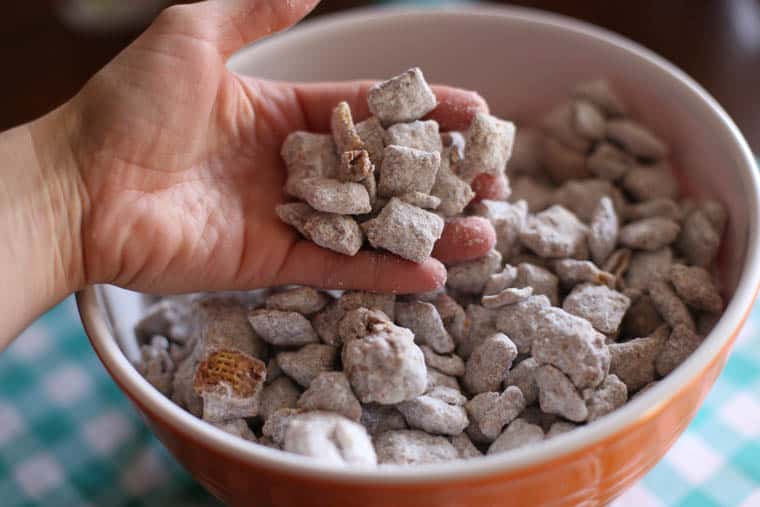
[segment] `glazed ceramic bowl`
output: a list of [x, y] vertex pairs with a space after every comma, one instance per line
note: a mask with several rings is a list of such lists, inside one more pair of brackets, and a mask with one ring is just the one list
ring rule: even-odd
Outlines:
[[416, 65], [422, 68], [429, 80], [477, 90], [487, 99], [495, 115], [524, 121], [564, 95], [575, 82], [599, 76], [608, 76], [645, 124], [651, 125], [673, 148], [673, 161], [694, 194], [716, 197], [727, 206], [730, 218], [720, 257], [727, 307], [724, 315], [699, 349], [685, 363], [654, 388], [595, 423], [538, 445], [480, 459], [408, 468], [393, 467], [370, 470], [330, 467], [305, 458], [250, 444], [203, 423], [166, 399], [139, 375], [126, 358], [136, 352], [128, 343], [139, 308], [139, 295], [102, 286], [85, 290], [78, 297], [82, 317], [95, 349], [111, 375], [142, 412], [157, 435], [184, 466], [211, 491], [230, 505], [325, 506], [463, 506], [604, 504], [622, 492], [650, 469], [666, 452], [691, 420], [725, 363], [732, 344], [754, 300], [760, 277], [758, 246], [758, 182], [751, 153], [739, 130], [716, 102], [690, 78], [663, 59], [626, 39], [578, 21], [530, 10], [490, 7], [466, 7], [453, 10], [363, 10], [314, 21], [244, 50], [232, 58], [230, 66], [238, 72], [275, 79], [316, 81], [388, 77]]

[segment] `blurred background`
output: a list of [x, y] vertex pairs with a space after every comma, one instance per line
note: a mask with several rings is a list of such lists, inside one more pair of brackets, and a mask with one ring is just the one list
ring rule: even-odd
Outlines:
[[[631, 38], [665, 57], [683, 69], [714, 95], [739, 125], [755, 151], [760, 153], [760, 104], [756, 96], [760, 90], [760, 0], [640, 0], [629, 2], [611, 2], [607, 0], [524, 0], [505, 3], [548, 10], [594, 23]], [[4, 19], [0, 26], [0, 58], [7, 70], [0, 84], [0, 130], [35, 118], [71, 97], [87, 79], [132, 40], [161, 8], [174, 2], [170, 0], [36, 0], [29, 2], [14, 2], [3, 14]], [[319, 16], [345, 9], [386, 2], [367, 0], [324, 0], [311, 16]]]

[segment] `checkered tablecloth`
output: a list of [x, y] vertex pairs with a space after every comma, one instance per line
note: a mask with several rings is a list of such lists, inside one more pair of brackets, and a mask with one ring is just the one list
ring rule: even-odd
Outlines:
[[[34, 323], [7, 351], [0, 355], [0, 505], [4, 507], [31, 506], [93, 506], [122, 507], [215, 506], [219, 505], [177, 464], [145, 426], [137, 412], [108, 375], [88, 343], [71, 297]], [[760, 506], [760, 305], [756, 306], [745, 327], [725, 369], [692, 424], [667, 455], [641, 482], [615, 503], [615, 507], [702, 506]]]

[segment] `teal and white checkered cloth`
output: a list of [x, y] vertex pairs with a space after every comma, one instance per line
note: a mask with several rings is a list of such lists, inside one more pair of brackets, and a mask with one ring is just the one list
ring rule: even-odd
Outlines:
[[[71, 298], [36, 321], [6, 352], [0, 355], [0, 504], [4, 507], [31, 506], [103, 506], [114, 507], [219, 506], [172, 458], [140, 419], [137, 412], [108, 375], [88, 343]], [[724, 370], [696, 418], [664, 459], [638, 484], [615, 503], [614, 507], [655, 507], [662, 506], [715, 507], [760, 506], [760, 304], [751, 315]]]

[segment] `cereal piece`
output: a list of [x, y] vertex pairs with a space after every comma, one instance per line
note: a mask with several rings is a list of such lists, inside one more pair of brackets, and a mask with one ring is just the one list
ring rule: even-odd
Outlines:
[[559, 184], [568, 180], [589, 178], [590, 174], [586, 164], [586, 159], [583, 153], [574, 150], [566, 146], [554, 138], [549, 136], [544, 136], [542, 146], [542, 160], [543, 166], [554, 182]]
[[518, 416], [524, 409], [526, 405], [525, 398], [518, 387], [510, 386], [503, 393], [493, 392], [485, 392], [475, 395], [466, 405], [467, 413], [476, 421], [482, 434], [490, 440], [495, 440], [500, 434], [503, 428]]
[[[616, 288], [621, 289], [625, 286], [624, 277], [629, 267], [632, 253], [631, 249], [623, 248], [614, 251], [610, 254], [602, 265], [603, 271], [610, 273], [615, 277], [615, 284]], [[634, 291], [639, 289], [630, 289]]]
[[458, 131], [449, 131], [440, 133], [443, 149], [447, 148], [451, 149], [452, 163], [457, 163], [464, 159], [465, 138], [463, 133]]
[[458, 381], [455, 377], [445, 374], [431, 367], [427, 367], [427, 386], [426, 391], [431, 390], [437, 387], [445, 387], [457, 390], [460, 389]]
[[407, 303], [395, 303], [396, 320], [399, 325], [411, 330], [414, 335], [415, 343], [422, 345], [428, 345], [435, 351], [439, 353], [448, 353], [453, 351], [455, 347], [454, 341], [446, 329], [438, 312], [433, 304], [419, 301], [414, 301]]
[[665, 322], [673, 328], [679, 325], [683, 325], [693, 332], [696, 328], [695, 323], [687, 307], [673, 290], [669, 283], [657, 281], [650, 284], [649, 289], [649, 294], [656, 309]]
[[430, 192], [431, 195], [439, 198], [441, 202], [436, 210], [445, 217], [449, 217], [460, 214], [473, 198], [475, 194], [469, 184], [463, 180], [451, 169], [454, 152], [451, 148], [445, 148], [441, 155], [441, 160], [439, 169], [436, 175], [435, 182]]
[[496, 250], [500, 252], [505, 259], [510, 257], [517, 248], [520, 233], [526, 220], [528, 208], [526, 201], [518, 201], [513, 204], [502, 201], [486, 200], [482, 200], [472, 206], [472, 211], [475, 215], [479, 215], [488, 219], [494, 227], [497, 239]]
[[511, 154], [515, 133], [515, 127], [513, 123], [502, 120], [489, 114], [480, 112], [474, 116], [466, 133], [465, 154], [464, 160], [458, 166], [459, 176], [469, 183], [480, 173], [499, 175], [503, 174]]
[[519, 418], [511, 422], [498, 438], [492, 443], [488, 449], [487, 454], [494, 454], [504, 452], [521, 447], [537, 443], [544, 440], [544, 432], [541, 427], [527, 422]]
[[268, 309], [259, 309], [251, 311], [248, 315], [248, 320], [254, 331], [266, 342], [278, 346], [295, 346], [318, 342], [318, 338], [310, 322], [300, 313]]
[[259, 401], [258, 416], [265, 421], [274, 413], [279, 410], [285, 408], [295, 408], [301, 392], [297, 385], [289, 378], [285, 376], [280, 376], [263, 387]]
[[369, 155], [371, 162], [376, 168], [380, 167], [383, 156], [385, 132], [380, 122], [376, 117], [372, 116], [366, 120], [360, 122], [355, 125], [357, 132]]
[[359, 421], [362, 414], [362, 408], [353, 392], [344, 372], [323, 372], [313, 379], [306, 390], [297, 401], [297, 407], [306, 410], [317, 410], [337, 413], [354, 421]]
[[308, 204], [300, 202], [296, 202], [292, 203], [289, 203], [277, 205], [275, 209], [276, 213], [281, 221], [295, 228], [302, 235], [308, 238], [308, 234], [305, 229], [305, 225], [307, 221], [315, 212]]
[[631, 169], [623, 179], [622, 184], [628, 194], [638, 201], [645, 201], [660, 198], [678, 199], [680, 191], [679, 184], [672, 172], [671, 167], [666, 163], [660, 163], [652, 166], [637, 166]]
[[327, 213], [315, 212], [308, 219], [304, 227], [307, 237], [319, 246], [342, 254], [351, 256], [356, 255], [363, 243], [363, 234], [357, 222], [352, 217]]
[[179, 364], [173, 378], [171, 393], [171, 399], [175, 403], [197, 417], [201, 417], [203, 412], [203, 401], [195, 392], [193, 386], [196, 367], [196, 362], [194, 356], [189, 356]]
[[630, 248], [651, 251], [659, 250], [673, 242], [677, 237], [680, 231], [680, 227], [678, 223], [670, 219], [659, 217], [652, 217], [629, 223], [620, 229], [619, 239], [621, 244]]
[[190, 346], [193, 339], [192, 324], [192, 304], [174, 299], [162, 299], [147, 308], [142, 316], [135, 326], [135, 334], [140, 344], [149, 344], [157, 335], [166, 338], [173, 344]]
[[558, 421], [553, 423], [550, 428], [545, 437], [548, 439], [555, 437], [573, 430], [579, 426], [569, 422], [562, 421]]
[[536, 372], [539, 366], [536, 360], [532, 357], [528, 357], [517, 364], [508, 371], [504, 381], [504, 387], [514, 386], [520, 389], [524, 397], [526, 405], [532, 405], [538, 400], [538, 387], [536, 381]]
[[596, 332], [588, 321], [555, 307], [542, 308], [539, 315], [536, 335], [532, 342], [531, 351], [538, 364], [550, 364], [558, 368], [570, 378], [575, 386], [581, 389], [597, 386], [604, 378], [609, 368], [609, 353], [605, 344], [605, 338], [603, 334]]
[[457, 459], [458, 455], [457, 449], [444, 437], [431, 435], [420, 430], [395, 430], [379, 434], [373, 439], [378, 458], [378, 462], [382, 464], [413, 465], [439, 463]]
[[439, 216], [406, 203], [396, 198], [392, 198], [377, 217], [361, 224], [371, 245], [376, 248], [383, 248], [412, 261], [421, 263], [429, 258], [435, 242], [441, 235], [444, 225], [443, 221]]
[[258, 358], [266, 358], [267, 350], [266, 345], [262, 339], [253, 329], [246, 316], [246, 310], [244, 306], [234, 299], [223, 297], [209, 297], [195, 301], [192, 305], [193, 332], [197, 337], [193, 356], [198, 360], [202, 360], [212, 353], [221, 350], [228, 350], [239, 351]]
[[[346, 182], [361, 182], [371, 176], [374, 181], [374, 167], [366, 150], [353, 150], [346, 151], [341, 154], [339, 166], [336, 177], [339, 181]], [[370, 190], [365, 186], [369, 194]], [[372, 197], [370, 194], [370, 201], [372, 201]]]
[[605, 180], [614, 181], [621, 179], [635, 164], [635, 158], [608, 142], [602, 142], [597, 144], [586, 162], [588, 170], [596, 176]]
[[215, 427], [230, 434], [251, 442], [257, 442], [256, 436], [247, 424], [246, 420], [242, 418], [210, 423]]
[[443, 322], [446, 329], [455, 341], [455, 343], [461, 342], [466, 331], [466, 314], [463, 308], [452, 298], [446, 294], [441, 294], [433, 303], [438, 311], [439, 315]]
[[356, 395], [362, 403], [375, 402], [386, 404], [393, 404], [412, 399], [424, 393], [427, 381], [427, 376], [423, 353], [414, 343], [414, 335], [407, 329], [396, 326], [387, 326], [359, 340], [353, 340], [344, 345], [342, 356], [344, 370]]
[[352, 340], [363, 338], [369, 334], [380, 331], [392, 324], [388, 317], [382, 312], [378, 310], [371, 310], [363, 307], [347, 312], [338, 325], [338, 335], [340, 340], [333, 343], [332, 345], [346, 343]]
[[384, 197], [398, 196], [415, 191], [423, 193], [430, 193], [435, 181], [441, 162], [441, 155], [437, 152], [429, 152], [401, 146], [389, 145], [385, 149], [378, 185], [378, 194]]
[[152, 385], [163, 394], [167, 397], [171, 395], [175, 364], [169, 353], [169, 342], [165, 337], [156, 335], [153, 338], [150, 343], [140, 347], [141, 360], [137, 368], [138, 372]]
[[432, 348], [427, 345], [423, 345], [420, 347], [423, 353], [427, 367], [433, 368], [447, 375], [458, 377], [464, 375], [465, 371], [465, 364], [461, 357], [454, 354], [445, 355], [437, 354]]
[[677, 221], [681, 219], [681, 210], [677, 203], [673, 200], [668, 198], [658, 198], [629, 205], [625, 207], [624, 212], [625, 218], [630, 221], [640, 220], [645, 218], [658, 217], [669, 219]]
[[[308, 418], [314, 415], [305, 413], [302, 410], [287, 408], [277, 410], [268, 417], [262, 427], [262, 432], [263, 438], [269, 439], [278, 449], [282, 445], [289, 425], [293, 419], [297, 416]], [[330, 414], [330, 416], [339, 417], [334, 414]]]
[[456, 450], [460, 459], [468, 459], [482, 456], [482, 454], [473, 443], [466, 433], [461, 433], [450, 438], [451, 443]]
[[392, 322], [395, 318], [395, 295], [391, 294], [386, 294], [357, 291], [347, 291], [339, 298], [339, 305], [342, 310], [346, 312], [359, 308], [373, 309], [382, 311]]
[[230, 350], [221, 350], [212, 353], [198, 365], [193, 382], [193, 388], [203, 401], [203, 418], [208, 421], [219, 421], [243, 417], [251, 417], [256, 415], [258, 411], [259, 399], [263, 385], [266, 372], [266, 366], [262, 361], [242, 352]]
[[514, 287], [520, 288], [527, 287], [532, 287], [534, 295], [544, 295], [548, 298], [552, 305], [556, 305], [558, 301], [558, 289], [559, 279], [552, 273], [548, 270], [532, 264], [526, 263], [520, 263], [517, 268], [517, 276], [514, 283]]
[[398, 410], [395, 406], [377, 404], [375, 403], [368, 403], [363, 406], [360, 422], [367, 430], [370, 435], [378, 435], [388, 431], [406, 429], [407, 425], [403, 415]]
[[551, 305], [549, 300], [545, 295], [539, 296], [532, 296], [521, 302], [501, 309], [496, 317], [496, 328], [508, 336], [516, 346], [519, 353], [530, 353], [532, 342], [537, 337], [540, 324], [540, 319], [541, 311]]
[[415, 191], [401, 195], [399, 199], [407, 203], [422, 209], [434, 210], [438, 208], [441, 202], [440, 198], [430, 195]]
[[725, 228], [728, 218], [728, 213], [722, 204], [717, 201], [709, 199], [700, 204], [699, 208], [706, 216], [719, 236], [721, 236]]
[[296, 312], [305, 315], [310, 315], [320, 311], [325, 307], [330, 300], [328, 295], [311, 287], [298, 287], [270, 295], [266, 301], [266, 308], [288, 312]]
[[281, 155], [287, 168], [288, 178], [285, 187], [286, 191], [292, 195], [296, 183], [306, 178], [333, 178], [338, 168], [338, 157], [332, 136], [325, 134], [318, 134], [301, 131], [296, 131], [288, 135], [281, 148]]
[[653, 335], [634, 339], [623, 343], [615, 343], [608, 346], [610, 353], [610, 374], [616, 375], [627, 387], [628, 392], [632, 393], [637, 391], [645, 385], [655, 380], [655, 361], [659, 354], [664, 341], [658, 335]]
[[602, 112], [593, 102], [582, 100], [576, 100], [573, 105], [573, 116], [574, 126], [578, 133], [586, 137], [595, 141], [601, 140], [605, 136], [606, 130], [605, 119]]
[[675, 264], [671, 267], [670, 276], [670, 280], [676, 292], [686, 304], [696, 309], [714, 313], [719, 313], [723, 307], [723, 302], [719, 291], [713, 282], [712, 277], [709, 272], [702, 268], [694, 266], [690, 267], [679, 264]]
[[277, 364], [276, 359], [277, 358], [271, 357], [270, 358], [267, 364], [267, 369], [266, 382], [269, 383], [283, 375], [282, 371]]
[[661, 318], [648, 294], [643, 294], [631, 305], [624, 318], [621, 324], [621, 333], [623, 337], [634, 338], [648, 336], [663, 323]]
[[323, 462], [355, 466], [373, 466], [378, 462], [371, 440], [364, 427], [354, 422], [339, 416], [329, 417], [325, 414], [311, 413], [310, 417], [296, 416], [289, 422], [283, 443], [283, 450], [319, 459]]
[[455, 435], [462, 433], [469, 423], [465, 409], [462, 405], [464, 400], [459, 404], [451, 403], [429, 395], [422, 395], [415, 398], [398, 404], [397, 408], [404, 416], [409, 428], [418, 429], [434, 434]]
[[664, 376], [670, 373], [690, 356], [699, 346], [703, 342], [703, 337], [695, 333], [693, 329], [681, 324], [674, 325], [669, 338], [665, 342], [656, 361], [656, 368], [657, 372], [660, 376]]
[[425, 394], [431, 397], [453, 405], [463, 406], [467, 401], [467, 397], [462, 393], [458, 387], [439, 385], [431, 387], [429, 386], [425, 393]]
[[484, 295], [482, 298], [482, 305], [486, 308], [499, 308], [501, 307], [515, 304], [525, 300], [530, 297], [533, 293], [532, 287], [524, 287], [522, 288], [507, 288], [497, 294], [491, 295]]
[[[576, 107], [576, 103], [569, 100], [558, 105], [547, 114], [542, 121], [542, 125], [547, 135], [551, 136], [568, 148], [579, 153], [584, 153], [589, 150], [592, 144], [592, 140], [580, 132]], [[604, 119], [600, 117], [601, 123], [601, 130], [604, 131]]]
[[588, 242], [590, 251], [592, 258], [596, 264], [601, 265], [608, 259], [614, 250], [618, 240], [619, 232], [619, 221], [611, 199], [605, 196], [600, 199], [591, 217], [589, 229]]
[[630, 299], [624, 295], [603, 285], [581, 284], [576, 286], [565, 299], [562, 306], [565, 311], [588, 320], [597, 330], [605, 334], [611, 334], [616, 333], [624, 316], [630, 305]]
[[452, 266], [448, 267], [448, 273], [447, 286], [456, 290], [468, 293], [478, 294], [482, 292], [491, 275], [496, 272], [501, 268], [502, 256], [497, 250], [491, 250], [484, 256], [476, 260], [462, 262]]
[[389, 127], [386, 131], [385, 144], [390, 145], [402, 146], [428, 152], [441, 152], [443, 147], [439, 131], [439, 125], [435, 120], [419, 121], [420, 120], [407, 123], [398, 123]]
[[588, 228], [576, 218], [576, 216], [562, 206], [554, 205], [544, 211], [528, 217], [520, 235], [521, 242], [541, 257], [548, 257], [552, 258], [563, 257], [585, 258], [589, 255], [586, 240]]
[[329, 345], [317, 344], [308, 344], [296, 351], [289, 351], [279, 352], [276, 357], [279, 366], [286, 375], [302, 386], [308, 388], [310, 384], [320, 373], [333, 370], [335, 365], [337, 354], [335, 347]]
[[607, 137], [619, 144], [629, 153], [637, 157], [657, 160], [665, 157], [669, 154], [668, 149], [664, 142], [648, 129], [635, 121], [628, 119], [614, 119], [607, 122], [606, 129]]
[[620, 407], [627, 401], [628, 397], [626, 384], [621, 381], [616, 375], [610, 374], [605, 379], [601, 385], [591, 392], [589, 396], [586, 400], [586, 404], [588, 408], [588, 422], [590, 423]]
[[357, 131], [353, 121], [351, 111], [347, 102], [342, 101], [333, 109], [331, 117], [331, 129], [336, 147], [337, 153], [341, 154], [345, 152], [365, 149], [364, 145]]
[[483, 295], [492, 295], [497, 294], [511, 286], [517, 280], [517, 268], [511, 265], [507, 264], [502, 271], [491, 275], [483, 290]]
[[628, 114], [628, 108], [615, 92], [611, 88], [609, 82], [603, 79], [598, 79], [584, 82], [576, 86], [573, 95], [584, 99], [594, 104], [608, 116], [624, 116]]
[[562, 285], [569, 288], [581, 283], [588, 283], [598, 285], [603, 285], [612, 288], [615, 286], [615, 276], [605, 271], [600, 270], [596, 265], [589, 261], [581, 261], [573, 259], [562, 259], [554, 263], [556, 273]]
[[516, 345], [505, 335], [499, 332], [487, 338], [473, 350], [467, 361], [465, 375], [463, 379], [464, 384], [468, 391], [475, 394], [490, 391], [498, 391], [518, 352]]
[[352, 182], [342, 182], [336, 179], [322, 178], [307, 178], [296, 183], [294, 187], [294, 195], [305, 201], [313, 208], [318, 211], [343, 215], [368, 213], [372, 210], [367, 190], [361, 184]]
[[542, 211], [549, 205], [553, 197], [554, 188], [548, 183], [532, 177], [522, 176], [510, 180], [512, 191], [509, 201], [516, 202], [523, 200], [527, 203], [528, 209], [531, 213]]
[[571, 380], [560, 370], [550, 365], [541, 365], [536, 372], [536, 381], [539, 392], [539, 402], [542, 411], [559, 415], [571, 421], [582, 422], [588, 417], [588, 409], [586, 404]]
[[650, 252], [638, 251], [631, 256], [630, 261], [625, 278], [625, 283], [627, 287], [639, 289], [644, 289], [648, 288], [650, 284], [656, 281], [667, 280], [669, 276], [670, 269], [672, 264], [672, 252], [670, 248], [664, 248], [658, 251]]
[[711, 265], [717, 255], [720, 244], [720, 232], [716, 230], [707, 213], [701, 209], [696, 209], [687, 216], [684, 222], [681, 233], [676, 244], [678, 252], [686, 258], [690, 264], [701, 267], [707, 267]]
[[561, 206], [575, 214], [578, 219], [585, 223], [590, 223], [601, 199], [606, 197], [611, 199], [615, 210], [621, 206], [623, 199], [619, 189], [608, 181], [599, 179], [585, 179], [583, 180], [573, 180], [565, 182], [554, 194], [553, 203]]
[[401, 74], [383, 82], [376, 84], [369, 89], [367, 99], [370, 111], [377, 117], [384, 126], [398, 123], [414, 121], [422, 117], [434, 109], [437, 104], [436, 97], [427, 83], [421, 70], [415, 67]]
[[325, 308], [313, 316], [312, 321], [313, 328], [318, 335], [321, 341], [329, 345], [340, 345], [341, 341], [339, 334], [339, 324], [345, 315], [345, 311], [340, 307], [339, 302], [336, 300], [330, 302]]

